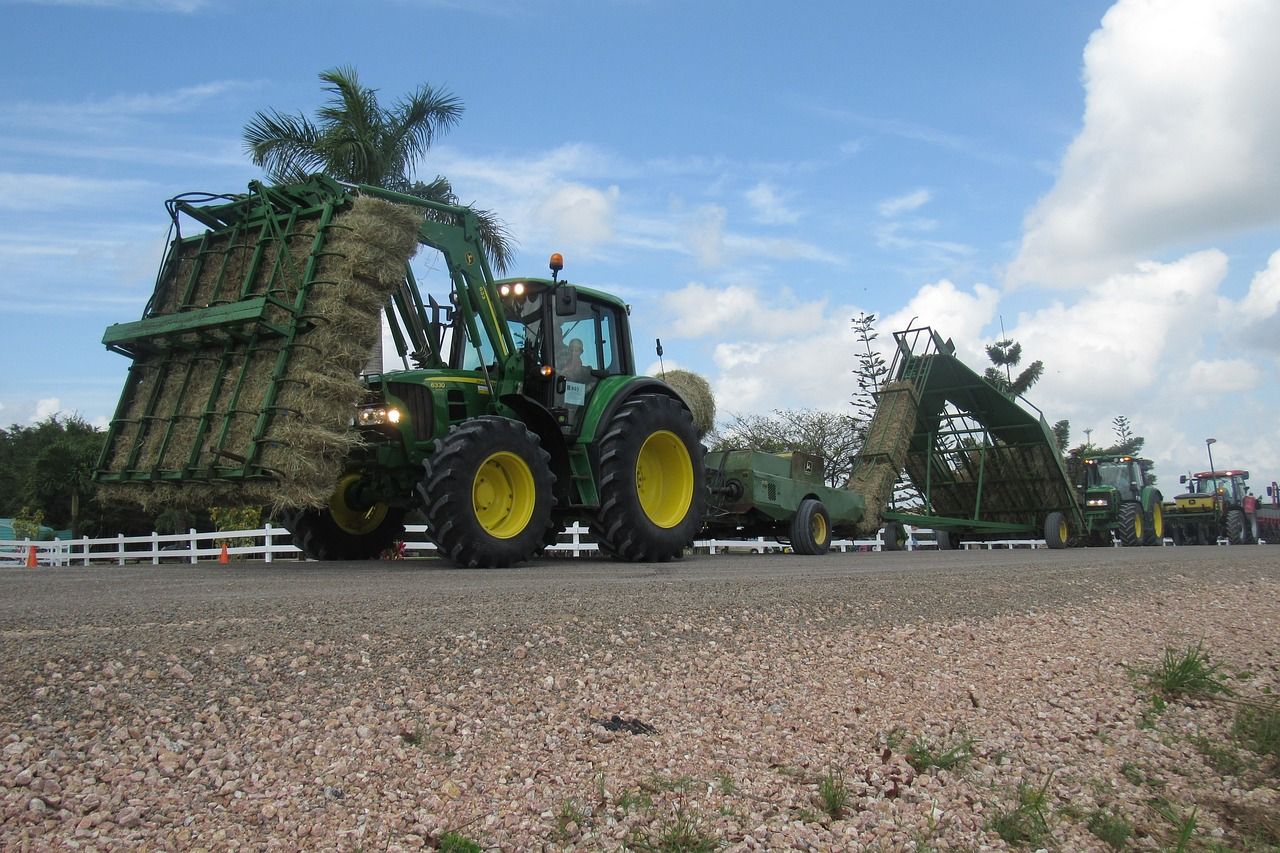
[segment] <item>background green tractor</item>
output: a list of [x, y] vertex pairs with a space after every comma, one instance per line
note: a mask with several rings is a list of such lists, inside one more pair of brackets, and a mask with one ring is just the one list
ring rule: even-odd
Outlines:
[[1147, 484], [1139, 460], [1129, 455], [1094, 455], [1078, 459], [1076, 486], [1083, 495], [1084, 534], [1089, 544], [1111, 544], [1112, 530], [1123, 546], [1162, 545], [1164, 535], [1164, 516], [1161, 493], [1154, 485]]
[[[702, 526], [706, 493], [702, 446], [688, 406], [669, 385], [636, 372], [626, 305], [610, 295], [558, 280], [563, 261], [553, 254], [550, 278], [494, 279], [478, 239], [478, 221], [470, 209], [314, 176], [304, 183], [267, 187], [254, 182], [243, 196], [192, 194], [168, 202], [176, 232], [142, 321], [108, 327], [103, 343], [134, 360], [94, 478], [143, 502], [208, 504], [214, 498], [274, 504], [306, 556], [319, 559], [375, 558], [404, 536], [405, 518], [419, 510], [442, 553], [460, 566], [507, 566], [541, 553], [569, 519], [586, 519], [603, 553], [627, 561], [664, 561], [679, 556]], [[420, 245], [439, 251], [451, 285], [446, 303], [422, 299], [409, 261]], [[381, 337], [383, 312], [404, 369], [358, 376]], [[205, 228], [183, 238], [187, 218]]]

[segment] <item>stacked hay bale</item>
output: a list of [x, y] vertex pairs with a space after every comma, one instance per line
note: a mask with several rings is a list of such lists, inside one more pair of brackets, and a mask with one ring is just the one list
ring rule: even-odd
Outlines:
[[[404, 276], [404, 265], [416, 250], [421, 212], [374, 198], [359, 197], [335, 214], [320, 241], [315, 219], [298, 221], [290, 232], [262, 239], [235, 230], [209, 239], [185, 241], [170, 258], [157, 285], [150, 317], [265, 295], [274, 300], [263, 320], [279, 328], [297, 327], [293, 338], [263, 333], [263, 327], [250, 323], [219, 339], [186, 334], [181, 346], [140, 353], [131, 369], [117, 417], [119, 421], [104, 469], [114, 473], [186, 474], [187, 480], [104, 485], [145, 506], [250, 503], [284, 506], [320, 506], [327, 502], [346, 460], [361, 440], [349, 424], [363, 392], [357, 374], [381, 335], [380, 310]], [[316, 256], [310, 291], [300, 294], [313, 252]], [[254, 276], [247, 277], [254, 251], [266, 252]], [[251, 462], [250, 471], [232, 478], [226, 472]]]
[[699, 436], [702, 437], [713, 430], [716, 416], [716, 405], [713, 393], [708, 382], [698, 374], [689, 371], [677, 369], [665, 372], [663, 377], [665, 382], [678, 392], [689, 407]]
[[919, 399], [913, 381], [903, 380], [886, 384], [880, 393], [876, 412], [868, 428], [866, 438], [856, 461], [853, 472], [845, 487], [861, 495], [865, 502], [865, 514], [858, 527], [859, 535], [872, 535], [881, 525], [883, 508], [891, 498], [894, 484], [904, 467], [919, 405]]

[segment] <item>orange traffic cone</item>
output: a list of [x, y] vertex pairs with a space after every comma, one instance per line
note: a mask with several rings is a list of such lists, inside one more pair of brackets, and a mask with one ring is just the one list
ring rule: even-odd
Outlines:
[[228, 546], [223, 542], [218, 562], [221, 564], [229, 564], [229, 555]]
[[38, 563], [36, 555], [36, 547], [33, 545], [29, 547], [26, 562], [26, 568], [38, 568]]

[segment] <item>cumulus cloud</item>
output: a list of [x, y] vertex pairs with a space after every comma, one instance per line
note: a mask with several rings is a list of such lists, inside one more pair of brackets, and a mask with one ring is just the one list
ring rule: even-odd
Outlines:
[[566, 184], [555, 189], [536, 209], [536, 220], [544, 226], [555, 244], [564, 243], [589, 249], [612, 238], [614, 214], [620, 191], [616, 185], [603, 190], [579, 184]]
[[1185, 373], [1185, 382], [1181, 383], [1181, 388], [1185, 394], [1200, 397], [1250, 391], [1256, 388], [1261, 378], [1261, 373], [1258, 367], [1251, 362], [1241, 359], [1199, 360], [1191, 364]]
[[783, 300], [766, 301], [756, 289], [742, 284], [716, 288], [695, 281], [662, 297], [663, 313], [670, 318], [668, 334], [674, 337], [698, 337], [723, 335], [726, 331], [739, 330], [758, 337], [775, 338], [802, 333], [820, 324], [826, 314], [826, 301], [798, 302], [782, 294]]
[[1053, 286], [1085, 286], [1142, 258], [1216, 235], [1233, 234], [1280, 222], [1280, 99], [1266, 96], [1280, 78], [1280, 4], [1262, 0], [1120, 0], [1106, 15], [1084, 51], [1085, 109], [1082, 129], [1067, 151], [1056, 183], [1028, 214], [1020, 251], [1008, 270], [1009, 284], [1036, 283]]

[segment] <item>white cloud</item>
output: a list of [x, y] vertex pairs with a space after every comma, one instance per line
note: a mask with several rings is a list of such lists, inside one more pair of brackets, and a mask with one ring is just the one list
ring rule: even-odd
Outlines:
[[1185, 381], [1179, 384], [1184, 394], [1199, 397], [1253, 391], [1258, 385], [1262, 376], [1259, 368], [1251, 362], [1241, 359], [1197, 360], [1185, 371]]
[[799, 213], [789, 208], [782, 194], [769, 182], [761, 182], [745, 192], [744, 196], [750, 207], [754, 212], [754, 220], [762, 224], [771, 225], [796, 223], [800, 218]]
[[42, 398], [36, 402], [35, 409], [33, 414], [30, 419], [30, 423], [36, 423], [42, 421], [51, 416], [62, 413], [62, 408], [60, 399], [56, 397]]
[[933, 194], [927, 189], [921, 188], [907, 194], [885, 200], [878, 205], [878, 212], [883, 217], [895, 217], [905, 213], [915, 211], [929, 202]]
[[1106, 15], [1084, 50], [1086, 101], [1082, 130], [1066, 152], [1057, 182], [1027, 216], [1021, 249], [1007, 272], [1010, 284], [1032, 282], [1058, 286], [1085, 286], [1144, 257], [1216, 235], [1232, 234], [1280, 222], [1280, 100], [1273, 96], [1280, 69], [1280, 4], [1262, 0], [1120, 0]]
[[662, 297], [663, 313], [670, 318], [667, 334], [676, 337], [721, 337], [730, 329], [749, 334], [755, 339], [779, 338], [801, 333], [820, 325], [826, 313], [826, 301], [798, 302], [788, 299], [767, 303], [754, 288], [742, 285], [714, 288], [695, 282]]
[[565, 184], [555, 189], [536, 209], [536, 220], [550, 235], [551, 242], [556, 245], [568, 245], [588, 249], [611, 239], [614, 235], [613, 221], [620, 190], [616, 185], [601, 190], [579, 184]]

